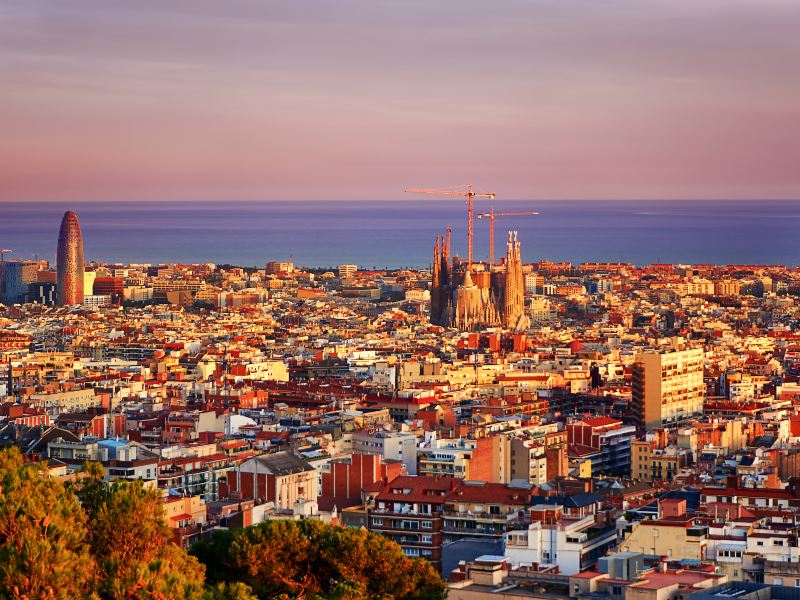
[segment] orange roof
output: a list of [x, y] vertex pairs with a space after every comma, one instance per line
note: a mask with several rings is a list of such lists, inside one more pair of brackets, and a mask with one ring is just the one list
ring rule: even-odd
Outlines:
[[488, 483], [472, 484], [467, 483], [461, 484], [458, 488], [449, 498], [452, 501], [456, 501], [507, 504], [526, 504], [530, 501], [531, 491], [528, 489], [508, 487], [506, 484], [498, 483]]
[[680, 586], [692, 585], [706, 581], [711, 578], [715, 578], [715, 575], [690, 571], [678, 571], [664, 573], [658, 572], [648, 573], [644, 575], [645, 579], [639, 582], [633, 583], [631, 587], [636, 587], [648, 589], [659, 589], [672, 586], [676, 584]]
[[171, 517], [171, 520], [179, 521], [191, 519], [192, 515], [185, 513]]
[[614, 419], [615, 418], [599, 416], [601, 417], [594, 417], [586, 418], [582, 419], [582, 422], [589, 426], [596, 427], [611, 425], [616, 424], [622, 424], [622, 420]]
[[570, 576], [574, 578], [588, 579], [592, 579], [602, 575], [606, 575], [596, 571], [589, 570]]
[[581, 456], [589, 456], [594, 454], [598, 454], [600, 450], [589, 446], [578, 444], [569, 445], [567, 452], [568, 456], [572, 457]]
[[[435, 477], [399, 476], [389, 482], [386, 486], [376, 497], [380, 501], [445, 503], [447, 494], [458, 484], [453, 477]], [[403, 490], [409, 490], [409, 493], [403, 493]]]

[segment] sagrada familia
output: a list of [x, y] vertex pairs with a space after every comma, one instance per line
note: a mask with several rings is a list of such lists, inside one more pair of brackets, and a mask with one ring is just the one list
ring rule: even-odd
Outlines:
[[493, 326], [500, 326], [517, 331], [525, 330], [531, 324], [524, 311], [524, 283], [519, 242], [516, 230], [508, 233], [506, 260], [502, 266], [483, 264], [471, 264], [450, 257], [450, 230], [445, 236], [437, 236], [434, 247], [430, 319], [433, 324], [457, 328], [467, 331]]

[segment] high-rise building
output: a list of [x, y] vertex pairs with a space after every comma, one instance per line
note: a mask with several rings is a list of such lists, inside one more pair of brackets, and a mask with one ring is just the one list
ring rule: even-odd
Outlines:
[[29, 284], [36, 282], [38, 265], [34, 262], [30, 261], [0, 261], [0, 301], [6, 304], [25, 303]]
[[67, 305], [83, 305], [84, 295], [83, 285], [84, 273], [83, 246], [82, 236], [78, 219], [74, 212], [68, 210], [64, 215], [60, 227], [57, 251], [57, 282], [58, 304], [62, 306]]
[[637, 355], [632, 371], [632, 407], [634, 419], [640, 430], [649, 430], [677, 424], [689, 419], [702, 415], [705, 390], [703, 375], [703, 349], [690, 349], [665, 353], [647, 352]]

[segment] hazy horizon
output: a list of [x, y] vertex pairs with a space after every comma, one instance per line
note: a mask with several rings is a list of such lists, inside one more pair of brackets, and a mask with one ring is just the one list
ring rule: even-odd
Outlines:
[[[116, 262], [207, 262], [255, 265], [270, 260], [294, 260], [299, 264], [320, 266], [355, 262], [362, 265], [423, 266], [431, 262], [433, 240], [451, 224], [453, 255], [466, 256], [466, 212], [463, 201], [413, 199], [403, 202], [257, 202], [141, 203], [137, 202], [7, 203], [0, 208], [0, 238], [4, 247], [14, 250], [5, 259], [46, 256], [55, 249], [59, 224], [66, 208], [76, 212], [83, 232], [85, 259]], [[493, 207], [500, 217], [496, 224], [496, 251], [501, 252], [506, 230], [518, 230], [525, 261], [546, 260], [631, 262], [637, 265], [658, 262], [736, 264], [750, 263], [795, 265], [798, 257], [794, 232], [800, 219], [800, 201], [710, 201], [682, 202], [660, 201], [534, 201], [523, 203], [497, 199], [476, 201], [476, 213]], [[475, 257], [481, 261], [488, 256], [489, 220], [475, 220]], [[503, 217], [503, 211], [536, 210], [536, 216]]]
[[[86, 199], [26, 200], [0, 199], [0, 204], [20, 204], [31, 203], [44, 204], [99, 203], [107, 202], [116, 203], [248, 203], [281, 203], [285, 202], [302, 203], [330, 202], [383, 203], [391, 203], [407, 201], [419, 201], [426, 196], [385, 198], [303, 198], [291, 199], [269, 198], [237, 198], [163, 199], [157, 198], [123, 199], [92, 198]], [[545, 203], [568, 202], [580, 203], [585, 202], [623, 202], [627, 203], [644, 202], [738, 202], [800, 202], [800, 197], [770, 198], [664, 198], [540, 198], [527, 199], [519, 198], [502, 198], [498, 196], [496, 201], [504, 203], [545, 202]], [[462, 198], [454, 198], [431, 196], [433, 202], [464, 202]], [[476, 205], [476, 213], [482, 207], [490, 206], [491, 202], [484, 201]]]
[[382, 0], [273, 0], [144, 0], [134, 3], [99, 0], [0, 0], [0, 110], [5, 118], [0, 150], [0, 201], [196, 201], [226, 198], [279, 201], [400, 199], [407, 187], [443, 187], [470, 182], [503, 198], [598, 199], [800, 199], [800, 79], [796, 75], [796, 57], [800, 56], [800, 2], [789, 0], [625, 0], [554, 2], [547, 0]]

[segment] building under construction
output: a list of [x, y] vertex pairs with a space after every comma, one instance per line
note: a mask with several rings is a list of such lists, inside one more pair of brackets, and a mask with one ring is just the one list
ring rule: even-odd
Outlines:
[[526, 329], [529, 323], [524, 311], [524, 283], [519, 242], [516, 230], [508, 234], [506, 261], [500, 267], [489, 264], [472, 264], [451, 258], [449, 230], [447, 236], [436, 237], [433, 260], [430, 321], [434, 324], [466, 330], [473, 330], [493, 326], [500, 326], [514, 330]]

